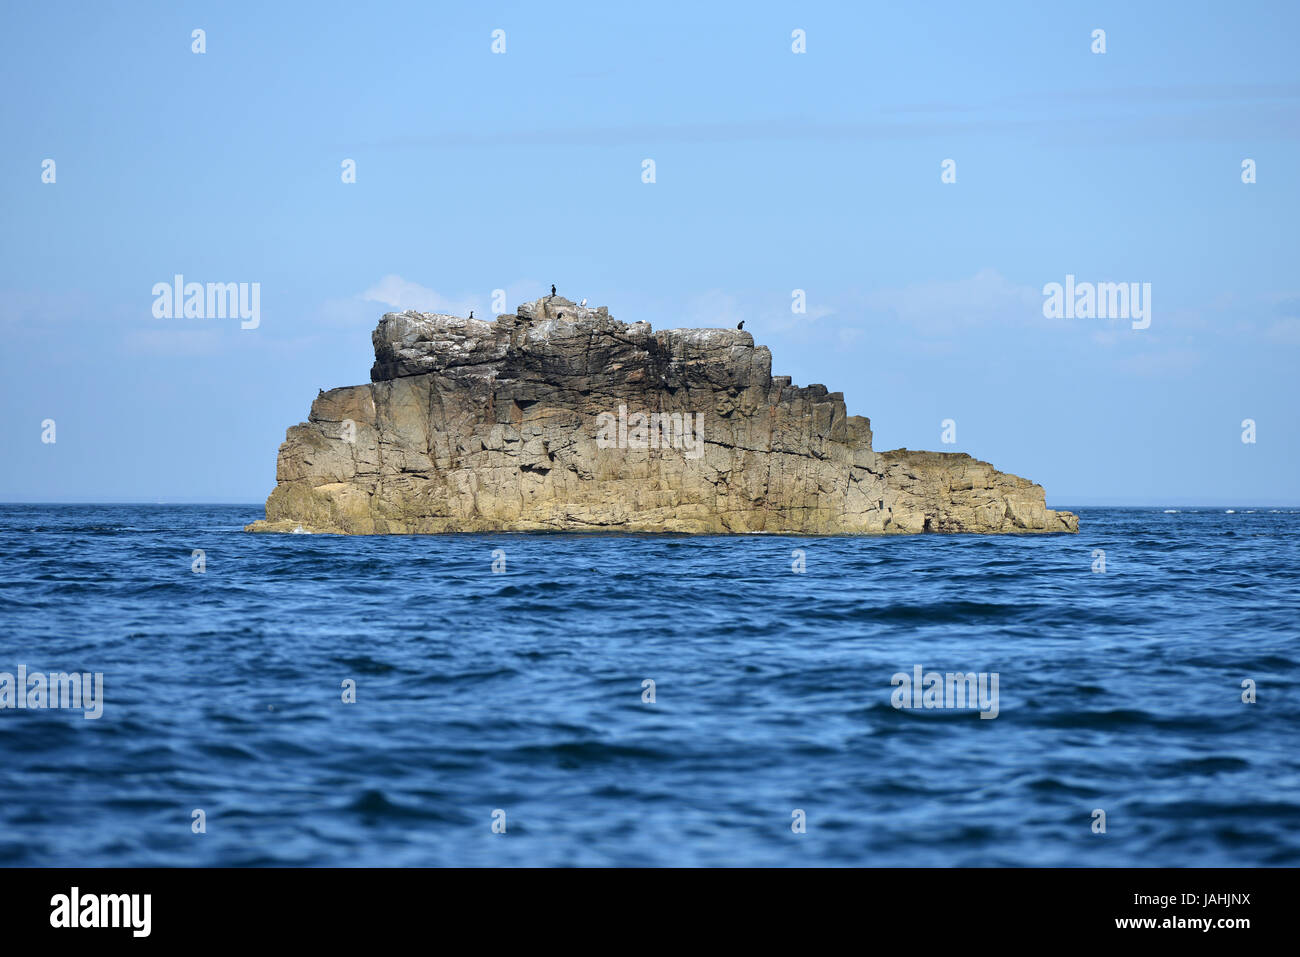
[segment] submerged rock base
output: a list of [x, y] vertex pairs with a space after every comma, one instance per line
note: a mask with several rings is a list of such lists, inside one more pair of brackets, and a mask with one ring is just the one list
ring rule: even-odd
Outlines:
[[553, 295], [488, 321], [413, 312], [384, 315], [372, 336], [376, 356], [369, 384], [324, 391], [313, 403], [308, 422], [291, 427], [279, 452], [276, 487], [266, 503], [266, 518], [246, 527], [255, 532], [416, 533], [553, 530], [650, 532], [860, 534], [940, 532], [1078, 532], [1075, 514], [1047, 509], [1043, 488], [964, 454], [908, 451], [874, 452], [869, 419], [847, 415], [842, 393], [771, 376], [771, 354], [745, 331], [717, 329], [652, 330], [648, 323], [626, 324]]

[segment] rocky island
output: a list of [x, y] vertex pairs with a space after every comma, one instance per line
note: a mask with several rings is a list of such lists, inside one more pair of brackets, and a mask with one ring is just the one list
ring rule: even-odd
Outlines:
[[820, 385], [794, 386], [788, 376], [771, 376], [771, 353], [741, 329], [676, 329], [654, 332], [648, 322], [624, 324], [608, 314], [552, 295], [489, 321], [409, 311], [384, 315], [372, 335], [375, 357], [370, 384], [325, 390], [313, 403], [307, 422], [289, 428], [277, 461], [277, 484], [266, 502], [266, 518], [246, 527], [246, 531], [366, 534], [546, 530], [707, 533], [876, 534], [937, 532], [1020, 533], [1078, 532], [1075, 514], [1047, 509], [1042, 487], [961, 453], [873, 450], [869, 419], [847, 415], [843, 395]]

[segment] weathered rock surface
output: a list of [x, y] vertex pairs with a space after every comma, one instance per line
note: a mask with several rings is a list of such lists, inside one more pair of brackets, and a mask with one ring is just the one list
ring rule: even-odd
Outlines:
[[[653, 332], [648, 323], [624, 324], [597, 310], [551, 296], [489, 321], [411, 312], [385, 315], [372, 335], [375, 357], [370, 384], [333, 389], [315, 399], [307, 422], [291, 427], [279, 452], [276, 487], [267, 500], [266, 517], [246, 530], [357, 533], [426, 533], [501, 530], [592, 530], [736, 533], [1076, 532], [1077, 516], [1046, 508], [1043, 488], [963, 454], [900, 450], [875, 453], [869, 419], [847, 415], [841, 393], [771, 375], [771, 354], [746, 332], [726, 329], [682, 329]], [[660, 413], [644, 448], [637, 414]]]

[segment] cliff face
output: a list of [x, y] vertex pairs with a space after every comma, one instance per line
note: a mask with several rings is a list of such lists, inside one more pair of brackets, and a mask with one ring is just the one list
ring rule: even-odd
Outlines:
[[412, 312], [384, 315], [372, 337], [376, 356], [370, 384], [333, 389], [315, 399], [307, 423], [291, 427], [279, 452], [276, 487], [266, 502], [266, 519], [247, 526], [248, 531], [391, 533], [509, 530], [595, 530], [741, 533], [1076, 532], [1077, 516], [1046, 508], [1043, 488], [963, 454], [907, 451], [874, 452], [869, 420], [847, 414], [842, 394], [771, 376], [771, 354], [744, 331], [717, 329], [652, 331], [648, 323], [625, 324], [556, 296], [487, 321]]

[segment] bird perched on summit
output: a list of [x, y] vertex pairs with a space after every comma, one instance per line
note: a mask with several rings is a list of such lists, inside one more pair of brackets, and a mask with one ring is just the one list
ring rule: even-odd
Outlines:
[[579, 304], [582, 307], [586, 307], [588, 299], [584, 297]]
[[554, 284], [552, 284], [551, 287], [551, 295], [553, 298], [556, 294], [556, 288]]
[[739, 330], [743, 330], [743, 328], [745, 320], [741, 320], [738, 324], [736, 328]]

